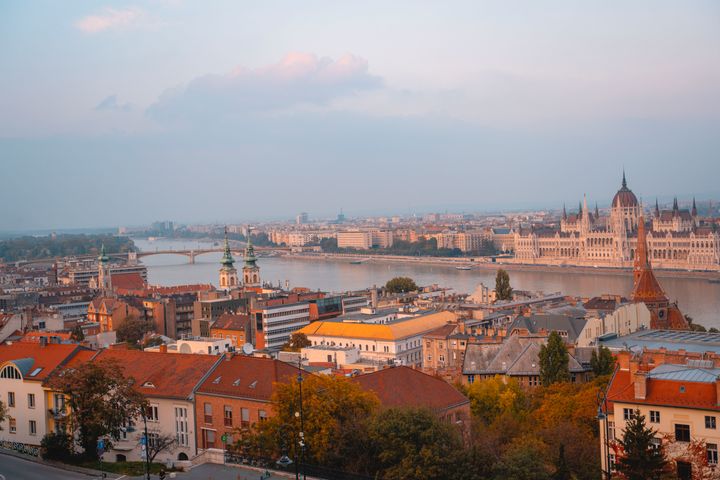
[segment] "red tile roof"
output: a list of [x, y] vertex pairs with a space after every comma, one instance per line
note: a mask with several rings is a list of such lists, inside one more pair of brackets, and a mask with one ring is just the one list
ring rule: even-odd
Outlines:
[[233, 330], [244, 331], [250, 331], [250, 316], [241, 314], [232, 314], [226, 312], [219, 317], [216, 322], [212, 325], [211, 329]]
[[[71, 358], [75, 353], [85, 348], [75, 344], [50, 344], [43, 346], [39, 343], [23, 342], [19, 342], [8, 345], [0, 345], [0, 364], [9, 361], [15, 361], [25, 359], [30, 359], [33, 363], [28, 365], [23, 374], [26, 380], [35, 380], [42, 381], [46, 380], [53, 371]], [[42, 368], [34, 377], [28, 375], [38, 368]]]
[[119, 362], [124, 374], [135, 379], [138, 390], [146, 396], [185, 399], [191, 396], [195, 388], [221, 358], [217, 356], [194, 354], [147, 352], [138, 350], [118, 349], [107, 349], [101, 351], [93, 361], [108, 359], [113, 359]]
[[399, 366], [385, 369], [355, 377], [352, 380], [358, 383], [363, 389], [372, 391], [378, 396], [382, 405], [386, 407], [425, 407], [437, 411], [443, 411], [459, 405], [468, 404], [469, 400], [452, 386], [443, 380], [405, 366]]
[[[642, 400], [635, 398], [634, 386], [630, 372], [626, 370], [621, 370], [616, 373], [608, 393], [608, 401], [613, 402], [618, 402], [634, 404], [641, 404], [720, 411], [718, 403], [715, 383], [709, 383], [647, 378], [646, 398]], [[680, 386], [684, 387], [683, 392]]]
[[227, 360], [223, 361], [198, 389], [198, 393], [223, 395], [233, 397], [248, 398], [261, 401], [269, 401], [273, 391], [273, 384], [279, 382], [288, 382], [299, 374], [299, 369], [282, 361], [266, 358], [236, 355]]
[[112, 274], [111, 278], [113, 289], [124, 290], [130, 290], [141, 289], [145, 286], [145, 282], [140, 274], [136, 272], [129, 273], [116, 273]]

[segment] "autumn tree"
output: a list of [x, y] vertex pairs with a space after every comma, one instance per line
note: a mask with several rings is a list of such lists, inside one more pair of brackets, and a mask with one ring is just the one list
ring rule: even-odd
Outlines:
[[551, 476], [551, 480], [572, 480], [573, 476], [572, 474], [565, 455], [565, 445], [561, 442], [559, 450], [558, 459], [555, 464], [555, 472]]
[[141, 318], [131, 317], [126, 317], [120, 324], [116, 331], [116, 337], [118, 342], [124, 342], [133, 347], [137, 347], [140, 341], [146, 333], [152, 331], [153, 327], [151, 322]]
[[399, 293], [410, 292], [418, 290], [418, 287], [414, 280], [408, 277], [395, 277], [387, 282], [385, 286], [386, 291], [390, 293]]
[[556, 331], [552, 331], [548, 338], [547, 344], [542, 345], [539, 353], [540, 371], [540, 378], [542, 385], [547, 386], [557, 382], [564, 382], [570, 380], [569, 365], [569, 354], [562, 338]]
[[530, 435], [525, 435], [515, 439], [510, 445], [495, 466], [495, 479], [500, 480], [508, 479], [521, 480], [546, 480], [550, 479], [551, 466], [548, 463], [549, 454], [547, 446], [537, 437]]
[[75, 341], [78, 342], [82, 342], [85, 338], [85, 336], [81, 326], [77, 325], [72, 329], [71, 333], [70, 338]]
[[496, 284], [495, 289], [496, 295], [496, 299], [505, 301], [508, 300], [512, 300], [512, 296], [513, 290], [510, 284], [510, 279], [508, 273], [503, 269], [498, 269], [496, 276]]
[[299, 352], [303, 348], [311, 346], [311, 342], [304, 333], [296, 332], [292, 333], [288, 341], [283, 345], [282, 350], [284, 351]]
[[615, 359], [609, 349], [604, 346], [600, 346], [599, 350], [593, 350], [590, 363], [595, 376], [600, 376], [612, 374], [615, 368]]
[[525, 405], [526, 399], [525, 394], [516, 380], [511, 378], [506, 382], [498, 376], [474, 383], [467, 388], [467, 395], [470, 400], [471, 411], [474, 417], [486, 424], [490, 423], [501, 414], [508, 413], [515, 415], [519, 414]]
[[376, 453], [378, 461], [379, 478], [390, 480], [421, 480], [457, 478], [453, 473], [457, 465], [456, 458], [462, 447], [459, 430], [452, 424], [440, 421], [431, 410], [412, 408], [391, 408], [378, 413], [370, 422], [368, 436]]
[[124, 376], [122, 365], [113, 360], [100, 360], [81, 364], [76, 368], [66, 369], [51, 379], [50, 387], [66, 395], [70, 411], [71, 426], [77, 433], [78, 441], [86, 457], [95, 459], [97, 455], [96, 448], [97, 440], [101, 437], [107, 436], [117, 441], [121, 435], [121, 430], [128, 420], [138, 417], [146, 405], [143, 396], [133, 388], [134, 380]]
[[3, 402], [0, 399], [0, 431], [2, 431], [2, 424], [4, 421], [7, 415], [7, 409]]
[[[379, 406], [379, 402], [376, 396], [363, 390], [358, 384], [344, 377], [305, 375], [302, 384], [302, 397], [305, 455], [306, 462], [322, 465], [332, 465], [337, 468], [344, 466], [343, 462], [350, 462], [354, 458], [341, 450], [353, 447], [348, 443], [347, 432], [356, 431]], [[237, 447], [250, 450], [264, 456], [269, 456], [285, 453], [300, 454], [299, 444], [301, 428], [300, 407], [300, 385], [297, 378], [293, 378], [290, 382], [277, 384], [271, 398], [274, 405], [276, 415], [255, 426], [255, 431], [245, 434]]]
[[652, 442], [657, 432], [646, 426], [645, 418], [637, 408], [633, 414], [631, 419], [627, 421], [622, 438], [618, 442], [622, 452], [619, 457], [616, 466], [617, 471], [624, 475], [627, 480], [635, 480], [658, 479], [662, 477], [666, 470], [668, 463], [661, 448], [656, 448]]

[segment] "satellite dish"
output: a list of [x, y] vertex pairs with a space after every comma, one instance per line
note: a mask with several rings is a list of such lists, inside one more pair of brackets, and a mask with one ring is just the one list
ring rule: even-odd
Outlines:
[[253, 345], [250, 343], [245, 343], [242, 347], [243, 354], [250, 355], [253, 353], [254, 349]]

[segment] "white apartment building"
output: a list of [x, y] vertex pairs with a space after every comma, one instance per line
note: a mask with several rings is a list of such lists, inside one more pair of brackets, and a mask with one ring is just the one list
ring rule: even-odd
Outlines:
[[263, 307], [261, 312], [262, 318], [263, 334], [266, 348], [270, 350], [279, 350], [289, 339], [292, 333], [301, 329], [310, 323], [310, 306], [308, 302], [297, 303]]

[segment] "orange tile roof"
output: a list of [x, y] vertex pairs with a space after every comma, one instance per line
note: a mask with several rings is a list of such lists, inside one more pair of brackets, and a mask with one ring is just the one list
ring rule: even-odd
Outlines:
[[250, 316], [241, 314], [231, 314], [226, 312], [219, 317], [216, 322], [212, 325], [211, 330], [219, 329], [220, 330], [228, 330], [249, 331], [250, 327], [249, 323], [250, 321]]
[[111, 275], [111, 278], [113, 289], [128, 290], [141, 289], [145, 286], [145, 282], [140, 274], [136, 272], [131, 272], [129, 273], [115, 273]]
[[[709, 383], [647, 378], [646, 398], [642, 400], [635, 398], [632, 376], [628, 370], [621, 370], [616, 373], [608, 393], [608, 400], [612, 402], [636, 404], [641, 404], [720, 411], [718, 403], [715, 383]], [[684, 392], [681, 392], [680, 386], [684, 386]]]
[[58, 338], [62, 340], [69, 340], [72, 334], [69, 332], [41, 332], [33, 331], [25, 334], [19, 341], [24, 342], [28, 342], [39, 343], [41, 338], [43, 337], [47, 338], [54, 337]]
[[186, 399], [190, 397], [196, 387], [222, 357], [208, 355], [172, 353], [147, 352], [138, 350], [118, 349], [107, 349], [101, 351], [93, 360], [113, 359], [119, 362], [124, 374], [135, 379], [138, 390], [146, 396], [155, 397]]
[[[32, 380], [43, 381], [47, 379], [53, 371], [66, 362], [77, 352], [81, 351], [86, 348], [76, 344], [49, 344], [44, 346], [39, 343], [25, 342], [19, 342], [9, 345], [5, 344], [0, 346], [0, 364], [10, 361], [16, 361], [24, 359], [32, 360], [27, 364], [23, 375], [26, 380]], [[32, 377], [28, 375], [38, 368], [43, 369]]]
[[399, 321], [388, 324], [357, 323], [326, 321], [313, 322], [298, 331], [308, 336], [313, 335], [331, 337], [372, 339], [377, 340], [397, 340], [425, 333], [436, 329], [450, 322], [456, 321], [457, 317], [452, 312], [440, 312]]
[[212, 394], [243, 398], [248, 398], [261, 401], [269, 401], [273, 390], [273, 384], [279, 382], [288, 382], [299, 373], [300, 369], [281, 361], [267, 358], [236, 355], [228, 360], [224, 360], [202, 384], [197, 390], [198, 394]]
[[429, 408], [435, 411], [443, 411], [453, 407], [469, 403], [469, 400], [452, 386], [443, 380], [405, 366], [398, 366], [385, 369], [355, 377], [351, 380], [356, 382], [364, 389], [374, 392], [379, 398], [383, 406], [390, 407], [422, 407]]

